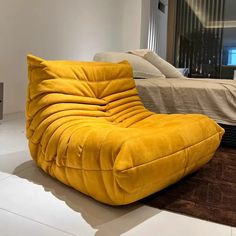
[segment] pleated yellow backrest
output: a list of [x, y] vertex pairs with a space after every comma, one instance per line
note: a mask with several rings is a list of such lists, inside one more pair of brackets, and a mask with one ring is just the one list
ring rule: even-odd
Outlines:
[[27, 104], [27, 137], [31, 136], [33, 132], [43, 120], [58, 113], [62, 116], [76, 115], [92, 117], [105, 117], [112, 116], [117, 117], [121, 114], [128, 112], [132, 112], [135, 106], [139, 106], [143, 107], [137, 94], [134, 81], [132, 77], [132, 69], [128, 62], [125, 61], [120, 63], [92, 62], [60, 61], [47, 61], [29, 54], [27, 58], [28, 62], [29, 86]]
[[[30, 94], [30, 98], [37, 96], [41, 93], [50, 92], [60, 92], [68, 94], [83, 95], [93, 97], [101, 98], [102, 96], [109, 95], [104, 93], [104, 88], [101, 84], [108, 85], [112, 80], [127, 79], [134, 87], [134, 83], [132, 79], [132, 71], [131, 67], [127, 61], [124, 61], [120, 63], [92, 62], [62, 61], [47, 61], [37, 57], [28, 54], [29, 76], [29, 80], [31, 83], [31, 89], [37, 89], [32, 91], [32, 94]], [[77, 84], [75, 83], [79, 81], [83, 84], [89, 84], [92, 89], [91, 94], [87, 91], [81, 91], [77, 89], [68, 91], [66, 87], [65, 89], [55, 82], [68, 84], [71, 83]], [[112, 90], [119, 93], [120, 87], [117, 87]], [[41, 83], [41, 87], [34, 88], [34, 85]], [[52, 81], [52, 79], [60, 79], [60, 81]], [[101, 83], [97, 86], [96, 82]], [[52, 88], [52, 84], [56, 87]], [[96, 86], [92, 85], [95, 84]]]

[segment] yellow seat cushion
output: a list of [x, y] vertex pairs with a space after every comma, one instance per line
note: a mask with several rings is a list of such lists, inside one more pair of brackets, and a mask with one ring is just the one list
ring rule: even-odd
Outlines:
[[29, 80], [27, 106], [27, 136], [32, 157], [45, 172], [64, 183], [104, 203], [115, 205], [128, 204], [162, 189], [201, 167], [211, 159], [221, 140], [224, 130], [212, 120], [205, 116], [196, 114], [177, 115], [156, 114], [145, 109], [138, 96], [132, 76], [132, 70], [128, 62], [115, 63], [95, 62], [48, 61], [29, 55], [28, 60], [28, 70]]

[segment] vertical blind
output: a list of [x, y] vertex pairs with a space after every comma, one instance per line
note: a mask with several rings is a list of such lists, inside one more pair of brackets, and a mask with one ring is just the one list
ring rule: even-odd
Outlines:
[[175, 65], [178, 67], [189, 68], [189, 77], [204, 77], [219, 78], [220, 74], [222, 55], [221, 57], [224, 17], [224, 12], [225, 0], [177, 0], [176, 28], [175, 39]]

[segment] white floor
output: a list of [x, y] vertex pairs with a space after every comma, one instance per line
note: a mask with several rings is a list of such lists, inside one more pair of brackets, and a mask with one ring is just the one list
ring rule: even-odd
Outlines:
[[236, 228], [209, 222], [181, 215], [163, 211], [136, 203], [129, 206], [119, 207], [112, 207], [101, 204], [78, 192], [62, 184], [48, 176], [37, 167], [31, 159], [27, 146], [27, 141], [25, 137], [24, 118], [24, 114], [13, 114], [6, 117], [0, 124], [0, 235], [3, 236], [45, 236], [62, 236], [71, 235], [88, 236], [92, 235], [101, 236], [116, 236], [120, 235], [127, 236], [189, 236], [236, 236]]

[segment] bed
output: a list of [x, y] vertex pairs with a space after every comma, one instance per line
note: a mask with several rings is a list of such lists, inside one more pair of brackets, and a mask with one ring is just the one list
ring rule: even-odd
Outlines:
[[136, 86], [140, 97], [145, 107], [154, 112], [159, 113], [199, 113], [204, 114], [210, 117], [225, 128], [226, 132], [221, 143], [236, 147], [236, 80], [202, 79], [188, 79], [190, 78], [174, 79], [150, 78], [148, 79], [135, 79]]

